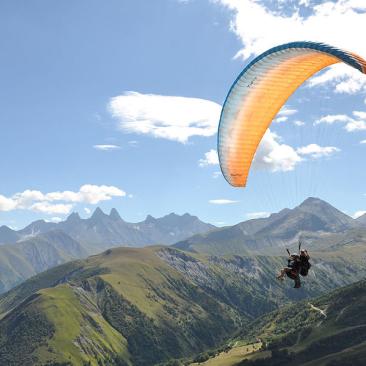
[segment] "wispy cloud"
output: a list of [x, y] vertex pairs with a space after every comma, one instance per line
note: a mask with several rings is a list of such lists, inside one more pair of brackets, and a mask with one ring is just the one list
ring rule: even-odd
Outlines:
[[119, 128], [123, 131], [130, 133], [146, 134], [151, 136], [186, 143], [193, 136], [211, 136], [216, 133], [221, 109], [220, 105], [212, 101], [196, 98], [191, 98], [175, 96], [167, 96], [152, 94], [143, 94], [136, 92], [127, 92], [122, 95], [112, 98], [109, 103], [109, 109], [111, 113], [118, 121]]
[[10, 197], [0, 195], [0, 211], [11, 211], [17, 209], [28, 210], [50, 214], [68, 214], [76, 203], [98, 204], [100, 202], [112, 199], [114, 197], [122, 197], [126, 195], [124, 191], [114, 186], [98, 185], [87, 184], [80, 187], [79, 191], [58, 191], [46, 193], [35, 190], [26, 190], [22, 192], [16, 193]]
[[324, 124], [328, 124], [343, 123], [344, 125], [344, 129], [348, 132], [353, 132], [357, 131], [366, 130], [366, 112], [360, 111], [352, 111], [352, 117], [348, 115], [343, 114], [331, 115], [324, 116], [314, 122], [314, 125]]
[[282, 116], [275, 118], [273, 122], [278, 123], [286, 122], [288, 119], [288, 117], [286, 116]]
[[[309, 39], [315, 41], [328, 43], [357, 53], [366, 57], [366, 45], [363, 39], [363, 33], [359, 31], [365, 28], [366, 1], [360, 0], [323, 1], [318, 5], [305, 0], [298, 3], [291, 1], [282, 1], [283, 7], [286, 11], [281, 11], [277, 5], [276, 10], [272, 9], [268, 3], [254, 0], [212, 0], [216, 3], [220, 3], [232, 11], [233, 16], [229, 29], [236, 34], [242, 44], [242, 48], [235, 56], [247, 59], [253, 55], [257, 55], [276, 45], [293, 41]], [[331, 83], [337, 92], [348, 93], [355, 93], [366, 89], [366, 78], [360, 73], [345, 65], [336, 65], [312, 79], [309, 86]], [[303, 17], [300, 7], [305, 8], [307, 15]]]
[[283, 106], [279, 112], [278, 111], [278, 116], [287, 116], [287, 117], [295, 114], [299, 111], [298, 110], [293, 108], [289, 108], [288, 106]]
[[209, 200], [209, 203], [218, 205], [222, 205], [238, 203], [239, 201], [227, 199], [212, 199], [214, 200]]
[[340, 149], [336, 147], [330, 146], [320, 146], [316, 144], [309, 144], [309, 145], [302, 147], [298, 148], [297, 151], [298, 154], [304, 156], [309, 156], [316, 159], [324, 157], [328, 157], [334, 154], [335, 153], [340, 151]]
[[352, 118], [346, 115], [342, 114], [338, 114], [336, 115], [327, 115], [322, 117], [314, 122], [314, 125], [322, 124], [323, 123], [328, 124], [341, 123], [345, 123], [349, 122], [353, 120]]
[[120, 149], [120, 146], [112, 144], [99, 144], [97, 145], [93, 145], [93, 148], [98, 150], [105, 151], [115, 150]]
[[262, 218], [266, 218], [270, 216], [270, 212], [266, 212], [264, 211], [262, 212], [254, 212], [248, 213], [247, 212], [246, 217], [248, 220]]
[[361, 139], [360, 144], [366, 144], [366, 140], [362, 140]]

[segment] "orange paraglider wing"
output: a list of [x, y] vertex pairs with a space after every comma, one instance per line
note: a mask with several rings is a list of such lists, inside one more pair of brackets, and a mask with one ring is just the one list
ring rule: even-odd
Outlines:
[[311, 42], [293, 42], [270, 49], [253, 60], [240, 74], [231, 87], [223, 106], [221, 114], [218, 132], [218, 152], [221, 170], [225, 178], [233, 187], [245, 187], [251, 164], [260, 141], [274, 118], [281, 108], [298, 87], [314, 74], [326, 67], [336, 63], [343, 62], [366, 74], [366, 61], [357, 55], [323, 44]]

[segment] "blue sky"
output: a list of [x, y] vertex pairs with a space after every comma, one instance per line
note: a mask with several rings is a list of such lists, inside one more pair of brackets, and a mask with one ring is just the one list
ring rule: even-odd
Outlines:
[[[275, 165], [258, 164], [251, 172], [247, 189], [234, 189], [221, 177], [215, 158], [218, 112], [232, 82], [250, 59], [273, 46], [293, 40], [323, 41], [353, 51], [366, 58], [366, 47], [362, 39], [366, 29], [366, 7], [363, 2], [352, 0], [335, 1], [320, 5], [312, 1], [237, 1], [233, 0], [97, 1], [1, 1], [0, 8], [1, 67], [0, 104], [1, 136], [0, 223], [19, 229], [34, 219], [62, 220], [73, 210], [85, 217], [98, 206], [106, 211], [115, 206], [126, 221], [142, 221], [148, 213], [157, 217], [171, 212], [196, 214], [203, 220], [218, 224], [231, 224], [297, 204], [310, 195], [319, 196], [351, 215], [366, 210], [365, 164], [366, 140], [366, 79], [343, 66], [328, 69], [301, 88], [289, 101], [264, 141], [262, 153], [267, 154], [287, 145], [290, 155], [279, 155]], [[285, 164], [290, 164], [291, 170], [282, 171]], [[293, 154], [302, 159], [297, 163]], [[345, 24], [340, 31], [339, 21]], [[203, 122], [197, 128], [196, 120]]]

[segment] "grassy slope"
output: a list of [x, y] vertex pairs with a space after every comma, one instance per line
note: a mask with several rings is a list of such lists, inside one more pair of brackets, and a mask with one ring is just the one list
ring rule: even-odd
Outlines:
[[[238, 362], [237, 365], [258, 366], [293, 365], [295, 361], [298, 366], [317, 366], [366, 365], [366, 280], [337, 290], [314, 301], [300, 303], [295, 305], [287, 306], [280, 310], [266, 315], [253, 322], [246, 330], [242, 341], [249, 342], [259, 338], [267, 345], [267, 350], [257, 354], [257, 356], [269, 357], [271, 352], [273, 357], [263, 360]], [[228, 366], [232, 364], [228, 362], [222, 362], [222, 366]]]
[[118, 355], [122, 358], [128, 361], [130, 357], [127, 348], [127, 342], [124, 337], [106, 322], [96, 305], [87, 298], [83, 298], [83, 291], [69, 285], [61, 285], [54, 288], [40, 291], [39, 311], [43, 313], [55, 329], [53, 336], [49, 341], [47, 347], [43, 346], [38, 351], [40, 361], [51, 360], [61, 362], [67, 361], [79, 365], [88, 361], [93, 365], [98, 365], [97, 360], [106, 362], [112, 355]]
[[[156, 256], [154, 248], [134, 249], [121, 248], [105, 252], [104, 254], [58, 267], [38, 276], [6, 294], [0, 300], [0, 307], [4, 315], [0, 325], [4, 329], [16, 328], [23, 335], [25, 324], [19, 324], [10, 320], [20, 316], [20, 311], [32, 309], [42, 317], [44, 325], [42, 332], [43, 336], [40, 342], [34, 342], [30, 337], [27, 342], [32, 351], [24, 353], [32, 355], [34, 365], [50, 362], [71, 362], [75, 364], [90, 361], [94, 364], [98, 359], [104, 361], [107, 353], [118, 356], [128, 363], [131, 357], [135, 365], [150, 365], [175, 355], [182, 356], [201, 351], [206, 347], [215, 346], [239, 326], [239, 314], [218, 300], [206, 294], [203, 290], [186, 280], [181, 275]], [[9, 337], [8, 331], [2, 334], [0, 345], [0, 361], [4, 361], [11, 354], [9, 350], [17, 340]], [[7, 361], [10, 365], [20, 363], [27, 364], [27, 360], [23, 354], [13, 354], [13, 358]], [[28, 318], [28, 332], [38, 325], [30, 323]], [[36, 298], [29, 304], [26, 299], [32, 297], [32, 292]], [[126, 347], [128, 341], [128, 352]]]

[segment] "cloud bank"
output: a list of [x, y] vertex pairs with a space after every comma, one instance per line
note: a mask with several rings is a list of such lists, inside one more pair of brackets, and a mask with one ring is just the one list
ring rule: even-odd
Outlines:
[[26, 190], [8, 197], [0, 195], [0, 211], [10, 211], [18, 209], [49, 214], [68, 214], [76, 203], [98, 204], [100, 202], [109, 200], [115, 197], [123, 197], [127, 194], [119, 188], [112, 186], [86, 184], [80, 187], [79, 191], [58, 191], [47, 193], [35, 190]]
[[194, 136], [202, 136], [206, 137], [216, 135], [219, 118], [221, 111], [221, 106], [214, 102], [208, 100], [175, 96], [167, 96], [152, 94], [143, 94], [136, 92], [127, 92], [111, 99], [108, 107], [113, 117], [117, 119], [119, 128], [125, 132], [151, 135], [152, 137], [162, 138], [183, 143], [187, 143], [189, 139]]
[[[289, 0], [275, 2], [276, 9], [272, 8], [273, 3], [254, 0], [213, 0], [214, 3], [218, 3], [231, 10], [233, 15], [230, 28], [242, 43], [242, 48], [234, 57], [245, 59], [255, 56], [274, 46], [294, 41], [309, 40], [327, 43], [331, 45], [355, 52], [366, 59], [366, 46], [364, 39], [366, 28], [365, 16], [366, 12], [366, 2], [362, 0], [349, 0], [327, 1], [317, 4], [311, 1], [294, 2]], [[336, 92], [350, 94], [362, 91], [366, 92], [366, 79], [364, 75], [348, 66], [342, 64], [333, 66], [311, 80], [309, 86], [315, 86], [321, 84], [333, 84]]]

